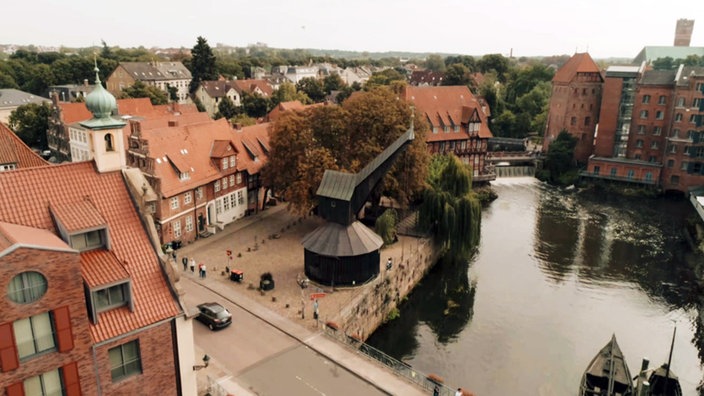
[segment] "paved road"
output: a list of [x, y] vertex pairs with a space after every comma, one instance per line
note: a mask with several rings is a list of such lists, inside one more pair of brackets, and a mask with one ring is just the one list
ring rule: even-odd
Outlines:
[[316, 352], [274, 327], [268, 325], [257, 317], [237, 306], [233, 302], [203, 286], [197, 278], [187, 273], [182, 283], [186, 292], [184, 299], [187, 306], [191, 309], [201, 302], [214, 301], [221, 303], [233, 314], [233, 324], [227, 328], [213, 332], [199, 322], [194, 322], [194, 336], [196, 346], [218, 361], [221, 366], [231, 373], [239, 384], [258, 395], [273, 395], [292, 394], [305, 396], [336, 395], [382, 395], [387, 394]]

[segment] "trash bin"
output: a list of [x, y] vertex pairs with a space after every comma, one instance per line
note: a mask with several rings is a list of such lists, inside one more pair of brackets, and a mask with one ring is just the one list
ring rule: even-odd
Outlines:
[[243, 280], [243, 271], [235, 269], [234, 269], [230, 271], [230, 280], [240, 282]]

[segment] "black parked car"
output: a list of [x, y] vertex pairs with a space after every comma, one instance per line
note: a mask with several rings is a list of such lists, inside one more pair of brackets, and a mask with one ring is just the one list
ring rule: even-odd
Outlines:
[[232, 314], [224, 307], [220, 303], [211, 302], [209, 303], [205, 303], [198, 305], [199, 314], [196, 319], [207, 325], [212, 330], [229, 326], [232, 320]]

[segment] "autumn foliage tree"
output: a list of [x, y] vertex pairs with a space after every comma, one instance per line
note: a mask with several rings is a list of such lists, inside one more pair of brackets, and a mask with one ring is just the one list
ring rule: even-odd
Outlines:
[[[316, 190], [326, 169], [357, 173], [409, 128], [412, 117], [412, 110], [409, 104], [399, 99], [387, 88], [380, 88], [362, 92], [350, 98], [341, 106], [316, 106], [301, 112], [287, 111], [272, 126], [270, 133], [270, 160], [262, 171], [265, 183], [290, 202], [290, 209], [298, 213], [307, 213], [316, 205]], [[378, 204], [382, 193], [393, 197], [403, 202], [420, 193], [423, 187], [429, 158], [425, 144], [425, 134], [428, 128], [426, 123], [419, 117], [415, 117], [415, 139], [396, 160], [392, 168], [372, 194], [372, 202]]]

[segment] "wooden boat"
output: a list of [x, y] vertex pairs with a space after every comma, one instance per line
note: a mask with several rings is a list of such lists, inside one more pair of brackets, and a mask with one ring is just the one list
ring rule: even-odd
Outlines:
[[582, 377], [579, 394], [581, 396], [634, 396], [632, 378], [622, 352], [617, 343], [615, 335], [612, 335], [612, 339], [599, 351], [589, 364]]

